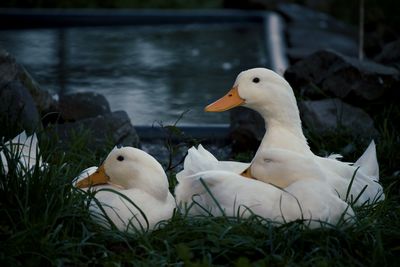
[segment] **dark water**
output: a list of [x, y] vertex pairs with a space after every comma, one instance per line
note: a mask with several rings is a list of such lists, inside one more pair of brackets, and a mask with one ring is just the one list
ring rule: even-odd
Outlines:
[[161, 121], [165, 124], [172, 123], [184, 112], [189, 110], [181, 120], [181, 125], [222, 124], [230, 122], [228, 113], [203, 113], [203, 107], [226, 93], [233, 83], [236, 76], [241, 70], [268, 64], [262, 34], [261, 25], [249, 23], [243, 24], [156, 26], [105, 27], [0, 31], [0, 46], [12, 53], [20, 63], [24, 64], [42, 86], [55, 94], [89, 91], [94, 91], [105, 95], [109, 101], [112, 110], [125, 110], [129, 115], [134, 125], [150, 125], [157, 121]]

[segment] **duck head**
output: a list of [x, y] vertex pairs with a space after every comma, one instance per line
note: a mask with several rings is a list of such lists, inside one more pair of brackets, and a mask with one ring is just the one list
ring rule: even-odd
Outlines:
[[96, 172], [83, 179], [76, 184], [76, 187], [83, 188], [103, 184], [109, 184], [119, 189], [123, 189], [127, 190], [132, 189], [139, 189], [161, 198], [166, 198], [168, 191], [168, 180], [162, 166], [151, 156], [142, 150], [131, 147], [115, 147], [109, 154], [103, 163], [97, 168]]
[[241, 72], [237, 77], [232, 89], [224, 96], [206, 107], [204, 111], [213, 112], [220, 112], [228, 110], [237, 106], [244, 106], [252, 109], [258, 112], [266, 119], [271, 118], [269, 119], [278, 118], [276, 119], [295, 116], [295, 119], [299, 119], [296, 100], [292, 89], [287, 81], [282, 77], [271, 70], [264, 68], [255, 68]]

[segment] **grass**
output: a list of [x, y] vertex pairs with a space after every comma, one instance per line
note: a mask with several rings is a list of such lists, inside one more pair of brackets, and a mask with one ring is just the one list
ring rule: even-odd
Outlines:
[[[160, 227], [152, 232], [127, 233], [103, 228], [90, 218], [86, 200], [92, 196], [79, 193], [71, 185], [71, 181], [83, 168], [99, 164], [111, 149], [111, 144], [98, 151], [90, 151], [84, 148], [86, 135], [77, 135], [74, 142], [66, 147], [59, 146], [57, 140], [41, 138], [42, 157], [50, 165], [43, 170], [36, 167], [32, 172], [25, 173], [11, 164], [9, 174], [0, 171], [0, 266], [40, 266], [44, 265], [65, 266], [85, 266], [90, 265], [113, 266], [127, 265], [142, 266], [204, 266], [217, 265], [240, 266], [390, 266], [396, 265], [400, 251], [400, 216], [398, 168], [400, 145], [398, 129], [389, 123], [390, 119], [400, 115], [399, 108], [395, 107], [375, 117], [386, 117], [377, 126], [381, 136], [378, 142], [378, 156], [381, 166], [381, 180], [385, 188], [386, 200], [376, 204], [355, 209], [358, 219], [355, 225], [351, 226], [324, 227], [311, 230], [300, 221], [277, 225], [257, 216], [246, 219], [236, 218], [203, 216], [191, 217], [182, 212], [176, 212], [170, 220], [160, 223]], [[315, 152], [321, 154], [327, 151], [338, 152], [338, 148], [343, 148], [351, 142], [355, 148], [344, 155], [346, 160], [353, 160], [361, 154], [367, 143], [357, 142], [344, 132], [328, 135], [324, 137], [307, 132], [312, 147]], [[174, 175], [169, 175], [172, 183]]]

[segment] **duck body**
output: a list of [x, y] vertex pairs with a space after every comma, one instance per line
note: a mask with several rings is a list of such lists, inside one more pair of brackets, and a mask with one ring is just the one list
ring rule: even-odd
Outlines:
[[87, 190], [91, 190], [95, 191], [95, 199], [91, 200], [89, 208], [93, 218], [102, 224], [111, 225], [110, 221], [121, 231], [132, 229], [139, 229], [141, 230], [154, 229], [159, 222], [171, 218], [171, 217], [176, 206], [174, 198], [168, 189], [168, 179], [162, 167], [152, 156], [141, 150], [130, 147], [124, 147], [122, 148], [114, 148], [107, 157], [103, 164], [96, 169], [92, 167], [85, 170], [77, 179], [74, 186]]
[[351, 202], [359, 206], [364, 204], [373, 203], [377, 201], [381, 201], [385, 198], [382, 187], [379, 183], [379, 166], [376, 157], [376, 150], [374, 141], [372, 141], [361, 157], [354, 163], [348, 163], [337, 160], [336, 157], [320, 157], [316, 156], [316, 161], [321, 167], [329, 178], [327, 181], [338, 193], [341, 198]]
[[300, 177], [272, 175], [273, 171], [267, 163], [270, 151], [279, 148], [284, 159], [285, 152], [294, 165], [288, 167], [304, 178], [308, 176], [301, 173], [307, 173], [309, 168], [305, 165], [297, 164], [293, 157], [299, 156], [299, 162], [303, 161], [302, 157], [308, 157], [308, 163], [315, 164], [319, 170], [320, 180], [325, 180], [338, 194], [342, 199], [348, 201], [357, 200], [354, 204], [358, 205], [384, 199], [383, 189], [379, 183], [379, 168], [376, 156], [375, 144], [372, 142], [361, 158], [354, 164], [342, 162], [333, 157], [319, 157], [311, 151], [302, 130], [300, 115], [293, 91], [289, 84], [281, 76], [270, 70], [263, 68], [255, 68], [243, 72], [239, 74], [230, 92], [225, 96], [206, 107], [206, 111], [217, 112], [224, 111], [239, 105], [243, 105], [256, 111], [264, 118], [267, 130], [249, 168], [252, 178], [273, 184], [282, 188], [286, 188]]
[[[114, 186], [101, 186], [96, 189], [95, 198], [97, 199], [98, 203], [92, 200], [90, 204], [90, 211], [95, 219], [102, 224], [109, 226], [109, 222], [97, 214], [103, 214], [102, 209], [105, 211], [106, 215], [119, 230], [124, 231], [133, 227], [134, 228], [140, 230], [154, 229], [157, 224], [161, 221], [168, 220], [172, 215], [175, 205], [175, 198], [169, 193], [165, 199], [159, 199], [146, 192], [139, 189], [129, 189], [127, 190], [119, 189]], [[101, 202], [101, 207], [97, 204]]]
[[[297, 180], [297, 177], [287, 176], [286, 177], [294, 177], [291, 181], [278, 173], [274, 176], [270, 174], [275, 172], [268, 165], [268, 156], [271, 150], [281, 150], [282, 162], [284, 162], [286, 157], [292, 157], [292, 165], [286, 165], [287, 169], [304, 177], [308, 177], [310, 175], [301, 175], [308, 172], [309, 168], [300, 162], [304, 162], [303, 157], [309, 158], [313, 163], [319, 166], [320, 171], [324, 173], [323, 178], [338, 194], [344, 200], [352, 202], [356, 200], [354, 204], [359, 205], [366, 203], [371, 203], [384, 199], [383, 189], [379, 182], [379, 166], [377, 161], [375, 143], [372, 141], [367, 149], [357, 162], [351, 163], [343, 162], [339, 161], [340, 155], [337, 157], [321, 157], [313, 154], [306, 143], [306, 138], [302, 134], [294, 135], [292, 131], [285, 130], [283, 127], [274, 127], [274, 124], [268, 124], [270, 127], [267, 131], [252, 161], [249, 169], [254, 178], [263, 181], [275, 184], [280, 187], [285, 188], [293, 182]], [[300, 163], [296, 163], [295, 157], [298, 157]]]
[[[175, 190], [176, 202], [190, 206], [189, 212], [193, 215], [210, 213], [216, 217], [221, 215], [246, 217], [256, 214], [272, 221], [280, 223], [303, 219], [309, 223], [311, 227], [319, 227], [321, 221], [331, 224], [336, 224], [343, 218], [349, 221], [354, 215], [352, 209], [345, 202], [338, 198], [336, 193], [322, 181], [318, 181], [311, 177], [293, 183], [283, 190], [273, 185], [260, 181], [246, 178], [237, 173], [224, 170], [208, 170], [197, 172], [191, 172], [192, 168], [198, 170], [200, 165], [205, 166], [206, 158], [202, 159], [196, 148], [190, 148], [185, 160], [184, 170], [176, 175], [179, 183]], [[201, 161], [202, 163], [196, 166], [192, 165]], [[281, 168], [282, 164], [273, 168]], [[191, 161], [194, 157], [197, 161]]]

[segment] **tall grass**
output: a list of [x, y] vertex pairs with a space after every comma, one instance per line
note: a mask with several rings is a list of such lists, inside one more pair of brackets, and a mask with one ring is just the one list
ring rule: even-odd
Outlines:
[[[382, 174], [381, 179], [385, 186], [386, 200], [372, 205], [355, 208], [357, 219], [356, 224], [310, 229], [303, 222], [299, 221], [278, 225], [255, 215], [247, 219], [236, 217], [188, 216], [184, 209], [176, 212], [171, 219], [160, 223], [157, 229], [151, 232], [121, 232], [114, 229], [108, 229], [94, 222], [89, 213], [88, 202], [92, 196], [81, 192], [71, 186], [71, 181], [83, 168], [99, 164], [111, 149], [111, 144], [97, 151], [91, 151], [85, 148], [85, 134], [77, 134], [75, 140], [67, 146], [60, 146], [56, 139], [49, 138], [45, 135], [39, 135], [42, 158], [50, 165], [43, 169], [36, 167], [30, 172], [25, 173], [16, 167], [16, 160], [10, 155], [11, 166], [8, 175], [0, 169], [0, 266], [39, 266], [46, 265], [65, 266], [96, 265], [117, 266], [121, 265], [150, 266], [176, 265], [181, 266], [201, 266], [218, 265], [241, 266], [278, 266], [289, 265], [312, 266], [396, 266], [400, 248], [400, 221], [399, 186], [396, 161], [399, 156], [399, 137], [396, 127], [382, 120], [377, 126], [380, 132], [378, 143], [378, 156], [381, 160]], [[314, 151], [320, 154], [326, 151], [343, 152], [336, 149], [345, 147], [349, 143], [354, 143], [354, 149], [344, 155], [349, 160], [353, 160], [362, 153], [366, 146], [345, 134], [330, 135], [330, 139], [307, 132]], [[398, 108], [390, 111], [391, 116], [399, 116]]]

